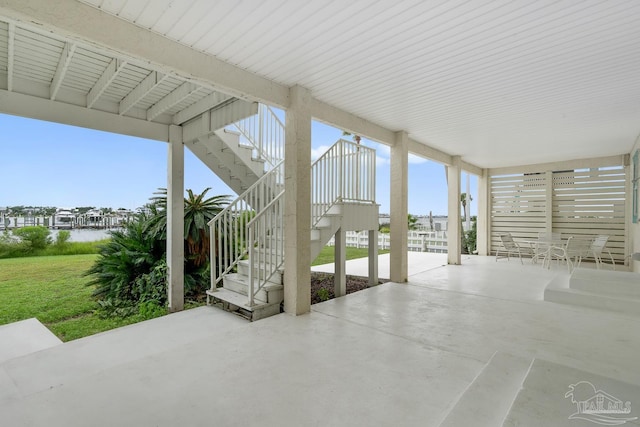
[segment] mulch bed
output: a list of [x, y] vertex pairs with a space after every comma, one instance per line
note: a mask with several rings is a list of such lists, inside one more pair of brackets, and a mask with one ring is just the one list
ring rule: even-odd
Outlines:
[[[311, 272], [311, 304], [322, 302], [331, 299], [335, 298], [334, 289], [334, 275], [327, 273]], [[348, 294], [362, 290], [369, 287], [369, 279], [366, 277], [352, 276], [346, 275], [346, 293]], [[379, 281], [379, 283], [384, 283], [384, 281]]]

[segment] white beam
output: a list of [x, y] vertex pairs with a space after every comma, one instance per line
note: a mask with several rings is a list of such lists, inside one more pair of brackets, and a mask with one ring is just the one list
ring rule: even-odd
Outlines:
[[395, 140], [395, 133], [379, 125], [318, 100], [314, 98], [311, 102], [311, 114], [313, 118], [348, 132], [362, 136], [375, 141], [389, 145], [393, 145]]
[[99, 98], [105, 91], [117, 76], [119, 72], [123, 69], [127, 62], [114, 58], [106, 68], [101, 76], [93, 87], [89, 92], [87, 96], [87, 108], [91, 108]]
[[284, 311], [295, 316], [310, 312], [310, 283], [311, 247], [310, 243], [311, 213], [311, 113], [310, 109], [311, 97], [309, 91], [299, 86], [295, 86], [290, 90], [291, 105], [286, 113], [285, 136], [285, 204], [284, 231], [285, 245], [284, 278]]
[[621, 155], [584, 159], [578, 159], [556, 162], [545, 163], [488, 169], [490, 176], [511, 174], [566, 170], [601, 167], [628, 165], [629, 161], [629, 157], [626, 153]]
[[58, 62], [55, 73], [50, 86], [50, 99], [55, 100], [67, 70], [70, 64], [74, 54], [76, 47], [76, 45], [72, 43], [65, 43], [64, 47]]
[[452, 157], [452, 165], [446, 167], [448, 190], [448, 224], [447, 228], [448, 260], [448, 264], [459, 265], [461, 262], [461, 233], [462, 229], [461, 218], [460, 198], [461, 192], [460, 188], [461, 174], [461, 160], [459, 156]]
[[452, 162], [452, 156], [441, 151], [424, 144], [416, 141], [412, 139], [409, 139], [409, 152], [420, 156], [432, 160], [436, 161], [445, 165], [450, 165]]
[[463, 161], [461, 163], [461, 167], [463, 171], [473, 174], [477, 176], [482, 176], [484, 169], [470, 163]]
[[7, 69], [7, 90], [12, 92], [13, 88], [14, 61], [15, 51], [15, 23], [9, 21], [8, 32], [8, 58]]
[[168, 167], [167, 202], [167, 255], [168, 279], [168, 296], [169, 308], [171, 312], [180, 311], [184, 309], [184, 146], [182, 142], [182, 127], [171, 125], [169, 128]]
[[393, 190], [390, 195], [390, 236], [391, 240], [390, 261], [390, 280], [399, 283], [408, 281], [408, 210], [408, 154], [409, 140], [406, 132], [402, 131], [396, 133], [395, 144], [391, 147], [390, 170], [390, 186]]
[[484, 169], [482, 174], [478, 177], [478, 195], [477, 234], [477, 242], [476, 247], [478, 251], [478, 255], [490, 256], [490, 235], [491, 197], [488, 170]]
[[126, 113], [159, 85], [167, 78], [167, 76], [153, 71], [146, 77], [126, 96], [122, 99], [119, 105], [119, 114], [122, 115]]
[[3, 0], [0, 9], [0, 14], [28, 25], [32, 24], [84, 43], [98, 44], [140, 61], [152, 63], [159, 70], [205, 83], [207, 87], [225, 92], [244, 99], [258, 100], [270, 104], [285, 108], [289, 105], [289, 88], [208, 55], [133, 24], [75, 0]]
[[189, 82], [186, 82], [180, 86], [153, 105], [147, 111], [147, 120], [151, 121], [158, 116], [181, 102], [193, 93], [198, 90], [197, 86]]
[[168, 126], [166, 125], [114, 114], [32, 96], [0, 90], [0, 112], [8, 114], [98, 130], [166, 142], [168, 141]]
[[176, 125], [180, 125], [210, 109], [211, 109], [227, 101], [233, 97], [219, 92], [214, 92], [209, 95], [177, 113], [173, 117], [173, 123]]

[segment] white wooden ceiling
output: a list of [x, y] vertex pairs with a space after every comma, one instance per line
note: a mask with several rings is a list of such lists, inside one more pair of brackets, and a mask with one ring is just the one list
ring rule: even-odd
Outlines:
[[[406, 130], [411, 138], [481, 167], [498, 167], [629, 153], [640, 130], [640, 1], [634, 0], [440, 0], [348, 0], [245, 0], [81, 0], [88, 5], [285, 86], [298, 84], [310, 89], [313, 97], [392, 130]], [[18, 54], [23, 44], [37, 40], [15, 28], [15, 79], [32, 79], [42, 84], [53, 78], [64, 44], [53, 40], [38, 41], [42, 55], [36, 65]], [[109, 59], [79, 48], [73, 57], [81, 55], [96, 67], [70, 63], [62, 88], [88, 93]], [[149, 71], [137, 64], [128, 64], [98, 102], [114, 104]], [[9, 32], [0, 22], [0, 70], [8, 60], [3, 39]], [[151, 97], [131, 111], [147, 110], [153, 101]], [[169, 79], [165, 93], [184, 83]], [[207, 96], [205, 87], [196, 96]]]

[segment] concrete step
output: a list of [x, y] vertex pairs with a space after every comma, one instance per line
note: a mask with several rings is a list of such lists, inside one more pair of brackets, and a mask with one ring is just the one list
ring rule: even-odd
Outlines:
[[[238, 262], [238, 274], [248, 277], [249, 271], [249, 260], [242, 260]], [[280, 269], [276, 271], [269, 281], [275, 284], [282, 284], [283, 271], [284, 270]]]
[[61, 340], [34, 317], [24, 320], [0, 326], [0, 364], [6, 361], [56, 346], [62, 344]]
[[496, 352], [461, 396], [442, 422], [439, 427], [458, 427], [463, 426], [492, 427], [501, 425], [509, 411], [514, 398], [520, 389], [531, 365], [531, 359], [524, 358], [501, 352]]
[[[639, 426], [640, 422], [637, 417], [640, 412], [636, 406], [640, 400], [640, 385], [626, 383], [618, 380], [559, 364], [535, 358], [521, 389], [516, 397], [503, 426], [516, 427], [541, 426], [574, 427], [578, 425], [620, 425]], [[618, 400], [624, 410], [624, 406], [629, 401], [631, 413], [605, 413], [608, 403]], [[596, 413], [588, 414], [579, 409], [579, 402], [588, 402], [597, 405], [598, 395], [602, 396], [604, 408], [593, 407]]]
[[551, 302], [599, 309], [627, 315], [640, 316], [640, 298], [635, 298], [628, 296], [614, 294], [610, 295], [600, 292], [596, 293], [585, 291], [581, 289], [574, 289], [570, 287], [570, 278], [565, 275], [557, 275], [546, 287], [544, 293], [544, 300]]
[[215, 291], [207, 290], [208, 298], [215, 304], [219, 305], [225, 310], [240, 316], [251, 321], [255, 321], [281, 313], [280, 312], [281, 302], [276, 302], [267, 303], [265, 302], [257, 302], [252, 306], [247, 306], [247, 296], [225, 288], [219, 288]]
[[[282, 284], [269, 282], [259, 290], [254, 297], [255, 300], [265, 303], [279, 303], [283, 301], [284, 293], [284, 288]], [[223, 280], [223, 288], [244, 296], [246, 303], [248, 292], [248, 276], [236, 273], [226, 274]], [[257, 290], [257, 279], [255, 279], [255, 287]]]
[[570, 288], [609, 296], [622, 297], [628, 297], [640, 299], [640, 274], [634, 272], [624, 271], [582, 269], [578, 268], [572, 273], [569, 283]]
[[248, 326], [246, 322], [233, 315], [207, 307], [200, 307], [127, 326], [58, 345], [0, 363], [0, 400], [27, 396], [64, 385], [70, 384], [111, 368], [185, 346], [191, 343], [209, 339], [214, 339], [236, 329]]

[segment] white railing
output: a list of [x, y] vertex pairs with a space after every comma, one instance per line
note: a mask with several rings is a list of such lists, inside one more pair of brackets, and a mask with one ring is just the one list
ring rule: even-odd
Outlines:
[[264, 175], [208, 223], [210, 228], [211, 250], [211, 290], [215, 291], [217, 284], [223, 276], [236, 266], [238, 262], [248, 254], [249, 245], [247, 231], [248, 224], [255, 216], [259, 215], [280, 195], [284, 187], [284, 161], [279, 161], [273, 169]]
[[375, 203], [375, 150], [347, 140], [341, 139], [313, 163], [311, 176], [312, 184], [312, 226], [317, 225], [318, 221], [325, 215], [334, 204], [340, 202], [363, 203]]
[[248, 306], [253, 306], [255, 296], [266, 284], [282, 265], [284, 261], [284, 229], [282, 225], [284, 214], [284, 189], [267, 206], [250, 221], [247, 228], [249, 255]]
[[[408, 250], [418, 252], [447, 253], [448, 243], [446, 231], [421, 232], [417, 231], [409, 231], [407, 235], [408, 239]], [[367, 248], [369, 243], [368, 231], [346, 231], [345, 245], [348, 247], [363, 248]], [[378, 233], [378, 249], [389, 250], [391, 246], [390, 234]], [[326, 245], [334, 247], [335, 243], [333, 236]]]
[[260, 103], [258, 109], [258, 114], [247, 118], [233, 124], [232, 127], [239, 131], [248, 144], [252, 146], [257, 157], [266, 161], [268, 170], [280, 162], [284, 157], [285, 128], [283, 124], [272, 109], [268, 106]]

